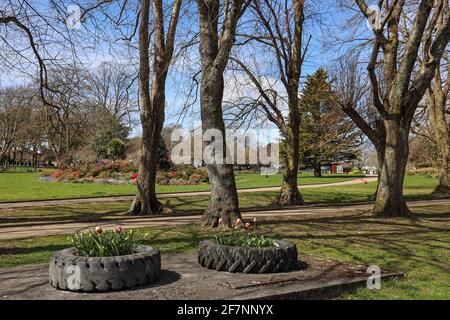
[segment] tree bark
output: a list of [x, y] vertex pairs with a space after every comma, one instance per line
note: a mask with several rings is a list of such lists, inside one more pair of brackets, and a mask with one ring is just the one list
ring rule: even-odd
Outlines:
[[[223, 164], [211, 164], [207, 165], [208, 172], [211, 185], [211, 198], [207, 209], [203, 217], [203, 225], [213, 227], [217, 227], [220, 219], [222, 219], [226, 225], [233, 226], [237, 219], [242, 219], [240, 211], [234, 171], [233, 166], [226, 163], [226, 158], [224, 153]], [[222, 143], [226, 151], [225, 126], [222, 113], [222, 103], [224, 88], [224, 82], [223, 73], [214, 68], [208, 67], [203, 68], [201, 90], [201, 115], [203, 131], [213, 129], [220, 130], [222, 137]]]
[[[228, 11], [222, 24], [222, 29], [219, 37], [219, 29], [218, 25], [220, 14], [220, 0], [198, 0], [198, 4], [200, 31], [200, 52], [202, 71], [201, 89], [200, 96], [202, 127], [203, 132], [211, 129], [220, 130], [223, 150], [227, 150], [225, 127], [223, 117], [222, 104], [224, 89], [224, 72], [230, 57], [230, 53], [235, 41], [236, 26], [240, 17], [248, 4], [248, 2], [240, 0], [230, 1], [230, 6], [225, 7]], [[217, 227], [221, 218], [231, 228], [238, 219], [242, 219], [240, 211], [233, 166], [226, 163], [226, 154], [223, 154], [223, 164], [208, 164], [207, 168], [211, 185], [211, 199], [202, 219], [202, 224], [206, 226]]]
[[291, 82], [294, 82], [289, 97], [289, 121], [288, 126], [285, 126], [284, 130], [286, 133], [288, 143], [287, 144], [287, 159], [286, 168], [283, 175], [283, 182], [280, 193], [275, 200], [273, 204], [280, 205], [303, 205], [304, 201], [299, 191], [298, 186], [299, 157], [300, 157], [299, 151], [300, 147], [300, 117], [298, 109], [299, 104], [298, 97], [298, 80], [292, 79]]
[[152, 84], [150, 93], [150, 73], [149, 50], [150, 43], [149, 32], [150, 0], [141, 1], [141, 19], [139, 33], [140, 65], [139, 82], [139, 94], [140, 114], [142, 126], [142, 151], [136, 197], [129, 210], [129, 215], [152, 215], [162, 213], [165, 209], [157, 197], [156, 190], [157, 157], [160, 138], [165, 118], [165, 91], [168, 69], [173, 56], [174, 40], [181, 4], [181, 0], [175, 0], [166, 41], [165, 37], [163, 5], [161, 0], [152, 0], [152, 7], [154, 30], [154, 49], [155, 53], [152, 71]]
[[[389, 14], [382, 26], [382, 30], [374, 29], [375, 40], [368, 68], [372, 91], [372, 102], [384, 124], [385, 134], [385, 147], [380, 158], [383, 162], [381, 170], [374, 209], [374, 214], [386, 216], [405, 216], [410, 213], [403, 196], [403, 183], [408, 156], [408, 138], [413, 118], [419, 104], [429, 87], [450, 38], [450, 15], [448, 5], [443, 1], [434, 1], [420, 0], [417, 5], [406, 39], [402, 38], [405, 34], [400, 29], [400, 22], [406, 7], [404, 1], [397, 1], [386, 5]], [[384, 96], [380, 94], [381, 89], [376, 67], [379, 62], [380, 51], [384, 52], [382, 63], [383, 68]], [[355, 0], [363, 15], [368, 19], [372, 14], [364, 0]], [[374, 132], [375, 139], [380, 141], [379, 132]], [[363, 127], [368, 127], [367, 121], [362, 120]], [[423, 53], [419, 60], [419, 50]]]
[[292, 43], [292, 52], [290, 52], [291, 59], [288, 59], [286, 68], [289, 116], [287, 123], [284, 130], [286, 134], [288, 143], [288, 151], [287, 164], [283, 180], [283, 184], [280, 193], [275, 202], [280, 205], [303, 205], [304, 201], [298, 189], [298, 185], [297, 178], [299, 167], [300, 123], [299, 102], [299, 96], [298, 92], [304, 57], [302, 53], [303, 35], [303, 26], [305, 18], [304, 13], [304, 1], [295, 1], [293, 8], [294, 13], [293, 16], [295, 28]]
[[274, 204], [279, 205], [303, 205], [304, 201], [299, 191], [298, 186], [298, 169], [299, 157], [298, 152], [288, 152], [287, 157], [287, 161], [286, 168], [283, 175], [283, 182], [280, 193], [274, 202]]
[[321, 164], [319, 163], [320, 164], [315, 163], [314, 166], [314, 177], [322, 177], [322, 173]]
[[433, 139], [437, 149], [438, 157], [437, 161], [438, 177], [438, 184], [433, 193], [442, 194], [450, 194], [450, 186], [449, 182], [450, 169], [449, 165], [450, 157], [450, 137], [449, 126], [446, 120], [445, 109], [447, 101], [445, 93], [437, 88], [431, 89], [430, 87], [428, 94], [428, 101], [429, 117], [432, 127]]
[[377, 191], [375, 205], [373, 211], [376, 215], [385, 216], [408, 216], [410, 213], [403, 195], [403, 187], [406, 165], [408, 160], [409, 126], [400, 124], [400, 121], [385, 121], [386, 135], [386, 146], [384, 150], [384, 154], [379, 155], [378, 161], [382, 161], [381, 169]]

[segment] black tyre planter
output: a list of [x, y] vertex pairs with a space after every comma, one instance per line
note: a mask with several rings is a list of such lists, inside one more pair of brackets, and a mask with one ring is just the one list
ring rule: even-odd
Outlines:
[[198, 259], [199, 263], [204, 267], [221, 271], [248, 273], [268, 273], [287, 272], [292, 270], [299, 269], [298, 255], [296, 246], [286, 241], [276, 240], [277, 247], [266, 247], [262, 248], [246, 247], [237, 247], [218, 245], [216, 240], [207, 240], [201, 242], [199, 246]]
[[71, 248], [56, 252], [51, 259], [50, 263], [49, 274], [50, 284], [54, 287], [61, 290], [83, 292], [102, 292], [129, 289], [145, 285], [151, 283], [159, 278], [161, 267], [161, 257], [159, 251], [147, 246], [139, 246], [135, 254], [123, 256], [109, 257], [81, 257], [77, 255], [75, 249]]

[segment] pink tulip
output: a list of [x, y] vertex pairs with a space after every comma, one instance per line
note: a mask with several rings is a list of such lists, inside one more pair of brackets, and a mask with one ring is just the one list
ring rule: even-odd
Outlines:
[[114, 232], [118, 234], [120, 234], [122, 231], [122, 227], [121, 226], [117, 226], [114, 228]]
[[255, 217], [253, 220], [253, 221], [256, 225], [257, 220]]
[[243, 221], [241, 219], [237, 219], [236, 224], [237, 226], [241, 225]]
[[220, 226], [221, 225], [224, 223], [224, 222], [222, 218], [220, 218], [218, 222]]
[[246, 229], [248, 229], [252, 226], [251, 225], [250, 223], [246, 223], [245, 226]]
[[103, 233], [103, 229], [100, 227], [96, 227], [95, 230], [96, 233], [99, 234]]

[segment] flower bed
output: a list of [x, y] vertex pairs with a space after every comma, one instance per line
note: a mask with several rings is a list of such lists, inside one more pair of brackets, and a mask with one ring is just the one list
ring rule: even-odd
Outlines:
[[[115, 184], [136, 184], [139, 177], [138, 168], [134, 166], [131, 162], [119, 160], [115, 161], [104, 160], [99, 163], [70, 168], [63, 170], [58, 170], [51, 173], [47, 171], [42, 172], [40, 179], [47, 182], [52, 181], [80, 183]], [[160, 171], [157, 173], [156, 180], [157, 184], [164, 185], [197, 185], [201, 183], [208, 182], [208, 175], [206, 169], [202, 168], [197, 169], [189, 166], [182, 166], [168, 172]]]
[[57, 289], [69, 291], [90, 292], [101, 292], [128, 289], [148, 284], [158, 279], [161, 268], [161, 257], [159, 251], [150, 247], [140, 245], [134, 236], [133, 231], [123, 232], [120, 226], [111, 231], [104, 232], [99, 226], [95, 231], [75, 235], [73, 239], [74, 247], [56, 252], [51, 259], [49, 269], [50, 284]]

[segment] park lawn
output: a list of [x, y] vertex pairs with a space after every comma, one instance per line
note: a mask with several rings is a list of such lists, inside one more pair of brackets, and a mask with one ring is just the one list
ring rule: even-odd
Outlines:
[[[377, 265], [390, 271], [404, 272], [406, 278], [382, 282], [382, 290], [359, 289], [341, 298], [344, 299], [450, 299], [450, 205], [431, 205], [427, 208], [416, 209], [414, 219], [404, 218], [376, 218], [369, 214], [356, 210], [334, 214], [326, 214], [311, 216], [259, 218], [257, 232], [273, 238], [283, 238], [295, 243], [300, 254], [355, 263], [365, 265]], [[17, 240], [0, 241], [0, 267], [8, 267], [29, 264], [46, 263], [53, 252], [70, 246], [72, 240], [67, 236], [52, 236]], [[215, 236], [213, 230], [194, 225], [172, 227], [143, 229], [136, 231], [141, 235], [146, 235], [144, 242], [158, 248], [164, 253], [194, 251], [201, 240]]]
[[[0, 202], [17, 201], [43, 200], [94, 197], [133, 195], [136, 191], [136, 185], [77, 184], [73, 183], [49, 182], [38, 181], [39, 173], [0, 173]], [[271, 187], [281, 186], [282, 175], [267, 176], [268, 177], [257, 174], [237, 174], [237, 185], [239, 189], [246, 188]], [[321, 178], [316, 178], [309, 174], [302, 174], [299, 178], [299, 185], [318, 184], [322, 184], [346, 181], [359, 178], [361, 176], [351, 175], [326, 175]], [[189, 186], [157, 186], [157, 192], [162, 193], [166, 193], [196, 191], [205, 191], [210, 190], [210, 184], [204, 184]]]
[[[0, 210], [0, 224], [5, 225], [29, 225], [39, 223], [72, 222], [77, 221], [105, 221], [122, 218], [119, 214], [125, 212], [129, 208], [130, 202], [109, 202], [103, 203], [70, 204], [45, 207], [35, 207], [5, 210]], [[315, 189], [302, 188], [301, 192], [305, 200], [309, 203], [325, 204], [354, 203], [371, 201], [372, 196], [375, 191], [376, 183], [361, 184]], [[405, 187], [404, 192], [407, 199], [432, 199], [436, 198], [432, 193], [437, 179], [431, 179], [424, 176], [408, 176], [405, 180]], [[173, 209], [174, 213], [201, 213], [208, 206], [209, 195], [191, 197], [177, 197], [161, 199], [164, 204]], [[271, 207], [273, 200], [277, 197], [278, 192], [253, 192], [239, 194], [240, 205], [242, 209]]]

